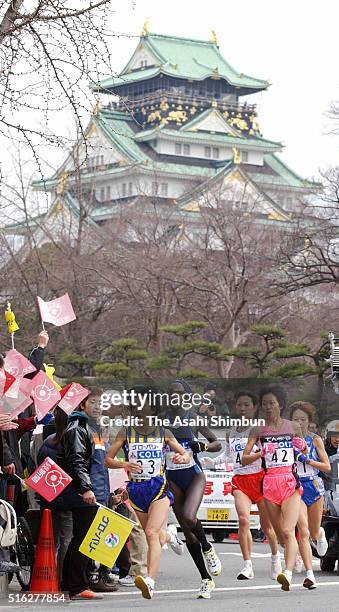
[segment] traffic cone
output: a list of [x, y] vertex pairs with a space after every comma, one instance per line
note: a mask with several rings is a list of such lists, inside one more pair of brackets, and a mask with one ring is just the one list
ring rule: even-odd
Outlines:
[[43, 511], [42, 519], [36, 551], [34, 567], [30, 585], [30, 592], [38, 594], [41, 593], [59, 593], [56, 563], [56, 561], [51, 512], [48, 508]]

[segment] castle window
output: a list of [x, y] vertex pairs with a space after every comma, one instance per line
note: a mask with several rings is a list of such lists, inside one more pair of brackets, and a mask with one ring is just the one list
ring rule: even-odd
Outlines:
[[111, 187], [109, 184], [106, 188], [106, 200], [110, 200], [111, 198]]
[[100, 165], [103, 166], [104, 164], [104, 157], [102, 154], [100, 157]]
[[242, 151], [241, 154], [241, 161], [245, 163], [249, 162], [248, 161], [248, 152], [246, 151]]
[[158, 191], [158, 184], [156, 182], [152, 182], [152, 194], [153, 196], [157, 195]]
[[204, 147], [205, 157], [210, 158], [211, 156], [211, 148], [210, 146], [206, 146]]
[[182, 153], [182, 144], [180, 143], [175, 143], [175, 154], [177, 155], [181, 155]]
[[104, 201], [105, 199], [105, 190], [103, 186], [101, 189], [100, 187], [100, 201]]
[[219, 148], [217, 147], [213, 147], [212, 150], [212, 157], [216, 159], [219, 159]]
[[184, 144], [183, 147], [183, 154], [188, 156], [189, 154], [190, 156], [190, 145], [188, 144]]
[[147, 67], [147, 59], [143, 59], [145, 60], [141, 60], [140, 65], [141, 68], [143, 68]]
[[161, 186], [161, 195], [165, 197], [167, 197], [168, 193], [168, 184], [166, 183], [161, 183], [160, 188]]
[[125, 197], [127, 192], [126, 185], [126, 183], [123, 183], [122, 186], [122, 197]]
[[128, 194], [131, 195], [132, 195], [133, 191], [133, 184], [134, 183], [130, 182], [128, 184]]

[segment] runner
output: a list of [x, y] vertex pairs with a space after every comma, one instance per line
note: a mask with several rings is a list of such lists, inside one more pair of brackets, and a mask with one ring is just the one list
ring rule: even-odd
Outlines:
[[[169, 428], [176, 438], [189, 453], [190, 460], [188, 465], [179, 465], [173, 462], [173, 453], [168, 453], [166, 458], [167, 476], [174, 499], [173, 509], [185, 536], [186, 545], [201, 576], [201, 586], [197, 597], [207, 599], [211, 598], [211, 591], [216, 587], [211, 575], [218, 576], [221, 572], [221, 564], [214, 548], [207, 539], [201, 523], [196, 517], [203, 497], [206, 479], [197, 456], [200, 451], [217, 452], [221, 450], [221, 445], [214, 434], [207, 427], [193, 426], [198, 417], [193, 409], [186, 410], [182, 407], [185, 403], [189, 406], [192, 391], [186, 380], [175, 380], [171, 385], [172, 400], [168, 417], [171, 423]], [[202, 434], [208, 441], [208, 443], [197, 441], [195, 431]], [[187, 419], [190, 424], [176, 424], [177, 419]], [[179, 400], [174, 402], [174, 398]]]
[[[269, 517], [279, 541], [284, 544], [284, 549], [286, 569], [276, 577], [284, 591], [289, 591], [292, 578], [292, 574], [298, 549], [295, 530], [299, 518], [302, 489], [300, 482], [295, 470], [294, 449], [298, 451], [307, 452], [307, 444], [302, 437], [299, 424], [282, 418], [280, 414], [286, 407], [286, 393], [283, 387], [276, 385], [269, 385], [260, 391], [260, 400], [262, 415], [265, 419], [265, 426], [253, 429], [243, 453], [242, 465], [250, 465], [262, 456], [265, 474], [262, 481], [263, 493]], [[260, 445], [259, 450], [254, 451], [255, 445]]]
[[317, 551], [320, 557], [325, 556], [328, 546], [324, 530], [321, 526], [322, 517], [324, 505], [324, 484], [319, 474], [320, 471], [327, 473], [331, 471], [330, 463], [322, 440], [320, 436], [309, 432], [308, 425], [315, 420], [315, 407], [308, 402], [299, 401], [294, 403], [290, 407], [290, 416], [291, 420], [299, 423], [302, 434], [307, 444], [309, 449], [307, 454], [298, 453], [296, 457], [297, 461], [297, 471], [303, 488], [302, 501], [302, 506], [307, 518], [311, 539], [316, 541]]
[[[244, 566], [237, 576], [238, 580], [254, 579], [254, 573], [251, 559], [252, 545], [252, 536], [250, 528], [250, 513], [252, 504], [256, 504], [259, 511], [261, 527], [268, 539], [271, 550], [271, 578], [275, 581], [282, 570], [280, 554], [276, 535], [270, 522], [261, 490], [261, 483], [264, 473], [259, 456], [255, 462], [245, 466], [240, 463], [252, 427], [239, 426], [232, 429], [226, 436], [225, 451], [214, 459], [204, 456], [201, 461], [203, 467], [214, 467], [219, 464], [231, 462], [234, 467], [234, 475], [232, 481], [233, 494], [235, 502], [235, 506], [239, 520], [239, 542], [244, 561]], [[258, 400], [254, 394], [248, 391], [241, 391], [235, 396], [235, 414], [241, 419], [255, 419], [257, 414]]]
[[[140, 403], [136, 402], [130, 404], [130, 415], [138, 418], [137, 424], [120, 430], [106, 456], [106, 464], [108, 468], [118, 469], [122, 467], [127, 470], [130, 479], [127, 485], [129, 500], [137, 515], [145, 533], [148, 545], [147, 572], [147, 577], [137, 576], [134, 583], [141, 591], [143, 598], [152, 599], [156, 575], [160, 564], [161, 548], [167, 542], [177, 554], [183, 554], [184, 544], [177, 536], [169, 531], [163, 531], [162, 526], [167, 517], [168, 510], [173, 501], [173, 496], [169, 489], [164, 472], [165, 468], [165, 449], [168, 444], [173, 453], [173, 465], [189, 463], [189, 457], [182, 446], [178, 443], [169, 431], [151, 424], [149, 418], [155, 414], [158, 407], [156, 390], [148, 387], [137, 386], [132, 390], [140, 397], [149, 397], [145, 405], [140, 411]], [[124, 448], [126, 460], [122, 461], [115, 458], [121, 448]]]

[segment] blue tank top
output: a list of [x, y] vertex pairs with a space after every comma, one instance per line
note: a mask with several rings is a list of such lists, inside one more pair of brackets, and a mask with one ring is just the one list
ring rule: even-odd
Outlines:
[[196, 412], [189, 410], [179, 417], [175, 417], [170, 413], [165, 416], [170, 421], [170, 425], [167, 427], [177, 440], [190, 456], [190, 462], [187, 464], [174, 465], [171, 460], [171, 455], [173, 455], [173, 451], [167, 446], [166, 451], [166, 470], [180, 470], [188, 469], [196, 465], [201, 466], [196, 453], [193, 453], [189, 446], [189, 442], [197, 440], [191, 425], [188, 424], [176, 425], [175, 420], [180, 418], [183, 423], [185, 420], [189, 421], [194, 418]]
[[[296, 463], [297, 468], [297, 472], [301, 480], [309, 480], [313, 478], [319, 474], [319, 469], [312, 466], [306, 463], [298, 461]], [[319, 461], [319, 458], [317, 450], [314, 444], [314, 440], [316, 436], [313, 434], [309, 434], [304, 437], [308, 447], [308, 453], [309, 459], [315, 461]]]

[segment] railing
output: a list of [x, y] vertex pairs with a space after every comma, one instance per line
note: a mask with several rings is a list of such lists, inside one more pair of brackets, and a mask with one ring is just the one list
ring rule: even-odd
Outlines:
[[240, 113], [257, 114], [257, 105], [245, 103], [234, 103], [234, 100], [230, 100], [230, 95], [226, 93], [223, 97], [191, 95], [193, 94], [182, 92], [177, 92], [172, 89], [170, 91], [160, 90], [147, 94], [142, 94], [137, 97], [129, 98], [125, 96], [118, 99], [111, 100], [103, 107], [116, 110], [134, 110], [143, 106], [153, 104], [160, 104], [163, 100], [170, 104], [185, 105], [200, 107], [209, 107], [213, 105], [222, 110], [226, 109], [231, 111]]

